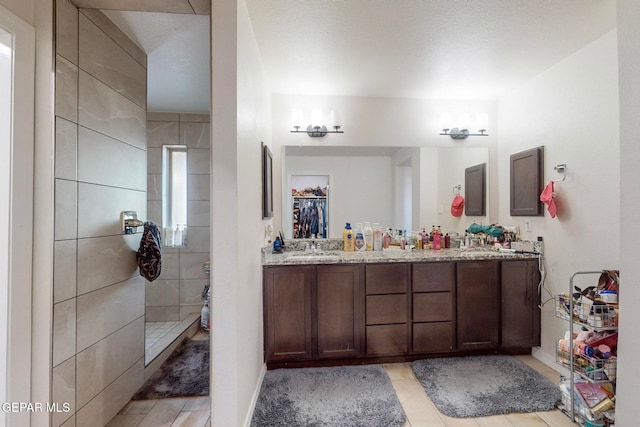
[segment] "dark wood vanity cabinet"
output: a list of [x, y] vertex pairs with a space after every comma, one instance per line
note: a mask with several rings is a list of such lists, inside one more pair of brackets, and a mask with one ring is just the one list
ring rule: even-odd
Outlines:
[[499, 262], [495, 261], [478, 261], [474, 262], [457, 262], [456, 300], [457, 312], [457, 350], [463, 350], [493, 349], [500, 347], [500, 295]]
[[265, 357], [267, 361], [296, 360], [309, 360], [314, 358], [315, 349], [312, 334], [312, 296], [315, 266], [283, 266], [264, 268], [264, 325]]
[[502, 317], [501, 326], [501, 346], [505, 349], [521, 349], [540, 345], [540, 298], [538, 290], [540, 279], [540, 274], [537, 260], [514, 260], [501, 263], [501, 313]]
[[434, 262], [430, 263], [417, 263], [412, 265], [412, 352], [419, 353], [452, 352], [455, 348], [455, 304], [456, 264], [452, 262]]
[[264, 268], [264, 320], [265, 358], [267, 362], [292, 361], [356, 357], [362, 355], [364, 344], [364, 296], [362, 274], [362, 265], [319, 265], [317, 266], [285, 266]]
[[479, 351], [525, 352], [540, 344], [540, 314], [537, 288], [540, 278], [536, 259], [512, 259], [514, 260], [442, 261], [400, 263], [264, 266], [264, 325], [265, 359], [270, 367], [320, 365], [356, 362], [378, 363], [382, 360], [410, 360], [422, 356]]

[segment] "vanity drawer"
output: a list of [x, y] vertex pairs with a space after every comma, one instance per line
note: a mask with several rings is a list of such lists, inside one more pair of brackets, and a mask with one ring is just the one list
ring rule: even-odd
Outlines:
[[370, 295], [366, 296], [366, 325], [380, 324], [403, 323], [407, 323], [407, 294], [393, 294], [391, 295]]
[[402, 293], [408, 291], [408, 264], [382, 264], [366, 265], [365, 272], [366, 294], [381, 294]]
[[419, 263], [413, 265], [413, 275], [412, 290], [415, 292], [434, 292], [451, 291], [455, 288], [456, 272], [455, 263], [451, 262], [442, 263], [442, 262], [432, 263]]
[[432, 323], [415, 323], [413, 326], [413, 352], [439, 352], [450, 351], [454, 349], [454, 333], [453, 322], [434, 322]]
[[428, 322], [451, 321], [453, 320], [453, 308], [452, 293], [448, 292], [437, 292], [433, 293], [413, 293], [413, 322]]
[[408, 352], [407, 328], [407, 324], [394, 324], [392, 325], [381, 325], [367, 326], [366, 331], [366, 347], [368, 355], [393, 355], [404, 354]]

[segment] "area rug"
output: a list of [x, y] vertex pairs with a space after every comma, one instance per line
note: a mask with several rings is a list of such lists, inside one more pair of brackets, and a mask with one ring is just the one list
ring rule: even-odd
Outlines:
[[288, 369], [280, 369], [267, 372], [263, 381], [251, 423], [253, 427], [285, 426], [342, 427], [388, 427], [401, 426], [405, 423], [406, 417], [389, 378], [384, 369], [379, 366], [343, 366], [339, 367]]
[[192, 340], [187, 337], [133, 397], [132, 400], [145, 400], [163, 398], [193, 396], [204, 396], [209, 394], [209, 354], [210, 340]]
[[477, 417], [510, 413], [525, 413], [552, 410], [561, 397], [559, 388], [545, 377], [516, 358], [509, 356], [486, 356], [456, 357], [417, 360], [412, 363], [413, 372], [439, 411], [451, 417]]

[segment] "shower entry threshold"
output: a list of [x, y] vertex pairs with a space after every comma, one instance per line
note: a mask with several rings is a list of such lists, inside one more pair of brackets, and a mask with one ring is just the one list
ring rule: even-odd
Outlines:
[[200, 324], [200, 314], [191, 314], [182, 321], [170, 322], [145, 322], [145, 381], [155, 372], [184, 339], [193, 336], [198, 332]]

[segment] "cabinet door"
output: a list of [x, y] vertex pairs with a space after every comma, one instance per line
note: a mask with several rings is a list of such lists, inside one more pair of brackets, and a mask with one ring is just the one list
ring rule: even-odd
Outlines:
[[362, 277], [362, 266], [358, 265], [317, 266], [317, 302], [318, 354], [319, 358], [355, 357], [361, 355], [364, 344], [364, 289]]
[[540, 316], [538, 286], [540, 279], [537, 260], [515, 260], [513, 261], [502, 261], [501, 266], [501, 296], [502, 318], [502, 348], [528, 348], [540, 345]]
[[307, 360], [313, 358], [314, 353], [312, 337], [312, 279], [313, 267], [265, 267], [264, 272], [264, 293], [265, 355], [266, 361], [297, 360]]
[[461, 262], [457, 264], [457, 350], [490, 349], [499, 347], [500, 309], [499, 293], [500, 291], [498, 261], [481, 261], [477, 262]]

